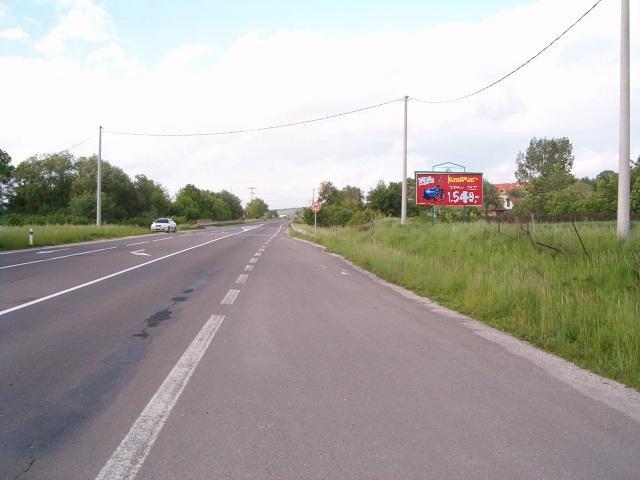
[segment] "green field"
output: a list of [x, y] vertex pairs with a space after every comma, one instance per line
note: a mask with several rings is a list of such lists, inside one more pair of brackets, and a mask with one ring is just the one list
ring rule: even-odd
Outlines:
[[[113, 225], [104, 225], [100, 227], [93, 225], [35, 225], [31, 227], [34, 232], [34, 247], [39, 247], [56, 245], [101, 239], [115, 238], [149, 233], [149, 229], [137, 226]], [[6, 250], [28, 248], [28, 226], [0, 226], [0, 250]]]
[[[571, 224], [536, 224], [530, 237], [522, 227], [502, 224], [500, 233], [497, 225], [482, 222], [451, 224], [417, 224], [401, 227], [397, 219], [384, 219], [376, 223], [372, 233], [370, 228], [346, 228], [318, 229], [316, 241], [385, 279], [521, 338], [595, 372], [640, 389], [640, 236], [637, 224], [630, 240], [623, 242], [616, 240], [614, 223], [583, 222], [576, 225], [584, 243], [584, 250]], [[302, 227], [313, 233], [314, 227]]]

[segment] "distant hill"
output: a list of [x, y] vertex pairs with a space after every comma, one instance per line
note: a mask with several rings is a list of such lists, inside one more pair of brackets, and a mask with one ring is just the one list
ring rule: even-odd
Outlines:
[[298, 207], [294, 208], [290, 208], [278, 209], [277, 210], [278, 215], [285, 215], [292, 216], [296, 214], [301, 214], [304, 207]]

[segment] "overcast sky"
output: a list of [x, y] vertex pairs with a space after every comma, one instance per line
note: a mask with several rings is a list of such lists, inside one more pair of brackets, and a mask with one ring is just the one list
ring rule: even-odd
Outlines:
[[[36, 153], [57, 152], [96, 134], [96, 138], [72, 150], [74, 156], [96, 154], [98, 125], [114, 131], [176, 133], [225, 131], [298, 121], [359, 108], [408, 95], [428, 100], [459, 96], [491, 82], [530, 57], [591, 7], [595, 0], [377, 1], [373, 0], [251, 1], [67, 0], [0, 0], [0, 148], [11, 154], [14, 165]], [[531, 137], [569, 136], [575, 151], [574, 175], [594, 176], [603, 169], [618, 170], [619, 0], [605, 0], [560, 42], [524, 70], [485, 93], [460, 103], [437, 105], [409, 102], [409, 172], [447, 161], [465, 165], [469, 171], [481, 171], [492, 182], [513, 181], [517, 152], [525, 149]], [[143, 173], [166, 186], [172, 194], [188, 182], [210, 190], [228, 189], [247, 202], [250, 187], [274, 209], [309, 204], [313, 188], [326, 179], [341, 187], [349, 183], [367, 191], [381, 179], [387, 182], [401, 180], [403, 105], [399, 102], [372, 110], [304, 126], [231, 136], [168, 138], [130, 137], [104, 133], [102, 157], [133, 175]], [[640, 128], [633, 115], [638, 109], [640, 38], [636, 2], [632, 2], [632, 157], [640, 155]]]

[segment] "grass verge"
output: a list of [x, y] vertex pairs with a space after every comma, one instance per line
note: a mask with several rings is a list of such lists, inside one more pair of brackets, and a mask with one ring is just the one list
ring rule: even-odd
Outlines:
[[617, 241], [613, 223], [581, 223], [577, 225], [586, 254], [571, 224], [536, 224], [532, 237], [515, 225], [502, 225], [499, 233], [497, 225], [478, 222], [470, 224], [414, 224], [402, 228], [394, 218], [376, 222], [373, 231], [351, 228], [318, 229], [317, 237], [306, 236], [379, 276], [563, 357], [582, 367], [640, 390], [640, 237], [637, 225], [628, 241]]
[[[149, 229], [137, 226], [117, 225], [104, 225], [100, 227], [88, 225], [37, 225], [31, 227], [34, 233], [33, 237], [34, 247], [40, 247], [95, 240], [145, 234], [149, 233]], [[6, 250], [28, 248], [28, 226], [0, 226], [0, 250]]]

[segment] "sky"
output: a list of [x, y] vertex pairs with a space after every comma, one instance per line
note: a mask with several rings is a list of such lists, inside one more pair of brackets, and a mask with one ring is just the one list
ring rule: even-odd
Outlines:
[[[32, 155], [56, 152], [90, 139], [69, 151], [78, 157], [98, 152], [98, 127], [103, 124], [102, 157], [131, 175], [143, 174], [163, 184], [172, 195], [188, 183], [214, 191], [226, 189], [248, 202], [251, 188], [273, 208], [306, 206], [321, 181], [330, 179], [336, 186], [355, 185], [367, 191], [379, 181], [401, 181], [403, 106], [401, 101], [350, 115], [294, 127], [233, 135], [186, 137], [148, 137], [119, 135], [109, 132], [192, 133], [248, 129], [322, 117], [409, 96], [434, 100], [460, 96], [494, 81], [536, 53], [594, 4], [596, 0], [460, 0], [455, 2], [395, 0], [229, 1], [109, 0], [0, 0], [0, 148], [10, 153], [15, 165]], [[569, 137], [575, 147], [574, 175], [592, 177], [606, 169], [618, 170], [619, 53], [620, 0], [605, 0], [563, 39], [514, 76], [483, 93], [462, 102], [434, 105], [411, 101], [408, 105], [408, 171], [427, 170], [440, 163], [454, 161], [496, 183], [513, 181], [516, 155], [525, 150], [532, 137]], [[640, 128], [633, 115], [638, 110], [640, 30], [636, 27], [637, 6], [632, 2], [632, 157], [640, 156]]]

